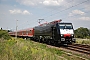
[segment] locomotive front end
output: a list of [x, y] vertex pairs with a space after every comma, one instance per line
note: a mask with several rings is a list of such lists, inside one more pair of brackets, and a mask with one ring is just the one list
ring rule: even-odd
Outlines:
[[59, 27], [60, 33], [59, 31], [60, 35], [60, 39], [62, 43], [73, 43], [74, 42], [75, 44], [74, 31], [72, 23], [59, 23], [59, 25], [58, 23]]

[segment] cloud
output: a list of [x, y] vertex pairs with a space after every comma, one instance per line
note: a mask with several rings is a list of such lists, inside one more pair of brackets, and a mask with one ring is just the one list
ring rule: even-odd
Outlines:
[[44, 5], [53, 6], [58, 6], [64, 1], [62, 0], [45, 0], [42, 2]]
[[[45, 7], [49, 7], [50, 10], [50, 6], [52, 9], [52, 7], [54, 8], [58, 7], [62, 9], [64, 9], [75, 5], [79, 5], [82, 1], [83, 3], [83, 0], [17, 0], [15, 1], [22, 5], [29, 6], [37, 6], [41, 7], [39, 6], [43, 7], [41, 6]], [[84, 5], [80, 7], [85, 7], [83, 6], [87, 5], [89, 6], [90, 6], [90, 5], [88, 5], [90, 3], [88, 1], [88, 4], [87, 3], [81, 4]], [[70, 15], [72, 15], [71, 13]]]
[[62, 4], [63, 1], [64, 3], [64, 0], [15, 0], [21, 4], [28, 6], [34, 6], [42, 4], [42, 5], [49, 6], [58, 6]]
[[31, 14], [26, 10], [24, 10], [22, 14]]
[[89, 20], [90, 22], [90, 17], [81, 17], [78, 19], [83, 20]]
[[15, 10], [10, 10], [8, 11], [12, 14], [22, 14], [27, 15], [25, 14], [29, 14], [31, 13], [26, 10], [23, 11], [19, 9], [13, 9]]
[[22, 11], [18, 9], [13, 9], [15, 10], [10, 10], [8, 11], [12, 14], [21, 14], [22, 12]]
[[88, 11], [90, 11], [90, 4], [86, 4], [85, 6], [85, 10]]
[[38, 4], [40, 0], [15, 0], [21, 4], [28, 6], [33, 6]]
[[85, 12], [84, 12], [80, 10], [73, 10], [70, 14], [69, 12], [69, 16], [80, 15], [85, 15]]

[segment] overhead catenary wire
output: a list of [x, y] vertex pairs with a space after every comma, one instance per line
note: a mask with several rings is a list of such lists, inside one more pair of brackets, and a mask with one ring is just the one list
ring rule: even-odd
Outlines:
[[[67, 18], [63, 18], [61, 19], [65, 19], [77, 16], [80, 14], [77, 14], [73, 16], [68, 16]], [[86, 13], [90, 13], [90, 11], [86, 11], [88, 12], [84, 12]]]
[[[50, 16], [54, 16], [56, 14], [61, 13], [72, 8], [80, 5], [89, 1], [90, 0], [85, 0], [87, 1], [84, 1], [80, 3], [73, 5], [67, 8], [57, 12], [52, 14], [48, 16], [42, 17], [45, 18], [46, 18], [46, 19], [50, 17]], [[36, 20], [38, 18], [37, 16]], [[34, 17], [34, 19], [35, 19], [35, 18]], [[24, 21], [24, 23], [25, 23], [25, 22]], [[31, 23], [32, 23], [32, 22], [31, 21]]]
[[[41, 17], [47, 14], [48, 13], [55, 11], [56, 9], [52, 9], [54, 10], [51, 10], [45, 13], [40, 16]], [[64, 4], [63, 6], [70, 4], [70, 2], [72, 2], [74, 0], [72, 0], [68, 3]], [[57, 9], [60, 9], [60, 8], [57, 7]]]
[[[66, 14], [61, 14], [56, 17], [60, 16], [58, 17], [65, 15], [68, 13], [64, 13]], [[80, 10], [84, 10], [86, 8], [79, 8], [81, 9], [77, 9]], [[80, 14], [76, 14], [73, 16], [78, 15]], [[74, 17], [72, 16], [67, 16], [70, 17]], [[66, 19], [65, 16], [64, 17], [64, 19]], [[63, 19], [62, 17], [61, 19]], [[85, 12], [84, 11], [84, 13], [85, 13]], [[55, 18], [55, 15], [54, 16]], [[52, 18], [53, 18], [53, 17], [52, 16]]]
[[90, 0], [85, 0], [87, 1], [84, 1], [75, 5], [72, 5], [72, 6], [62, 10], [57, 12], [45, 17], [43, 18], [49, 18], [49, 17], [54, 15], [57, 14], [61, 13], [72, 8], [82, 4], [87, 2], [90, 1]]
[[[41, 15], [40, 18], [42, 18], [42, 16], [46, 15], [46, 14], [54, 11], [56, 9], [52, 9], [54, 10], [51, 10], [47, 12], [46, 13]], [[20, 26], [24, 24], [25, 23], [27, 23], [27, 21], [21, 24], [20, 25]], [[70, 1], [68, 2], [70, 3], [66, 3], [69, 4], [71, 3], [69, 2], [71, 2], [74, 0], [72, 0]], [[35, 19], [34, 17], [32, 20]], [[37, 16], [36, 19], [38, 18]], [[57, 9], [59, 9], [58, 7]], [[64, 3], [64, 5], [65, 5], [65, 4]]]

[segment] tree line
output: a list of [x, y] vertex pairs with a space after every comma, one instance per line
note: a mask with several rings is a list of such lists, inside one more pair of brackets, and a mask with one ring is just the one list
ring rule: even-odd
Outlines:
[[90, 38], [90, 29], [82, 27], [79, 28], [75, 30], [74, 29], [75, 37], [78, 38]]

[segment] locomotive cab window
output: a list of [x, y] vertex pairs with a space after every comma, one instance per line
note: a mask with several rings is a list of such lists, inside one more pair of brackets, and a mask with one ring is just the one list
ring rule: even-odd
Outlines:
[[68, 24], [62, 23], [63, 24], [59, 24], [59, 28], [62, 29], [73, 29], [72, 24]]
[[59, 24], [60, 29], [65, 29], [65, 24]]
[[68, 29], [72, 29], [73, 28], [71, 24], [66, 24], [66, 27], [64, 28]]

